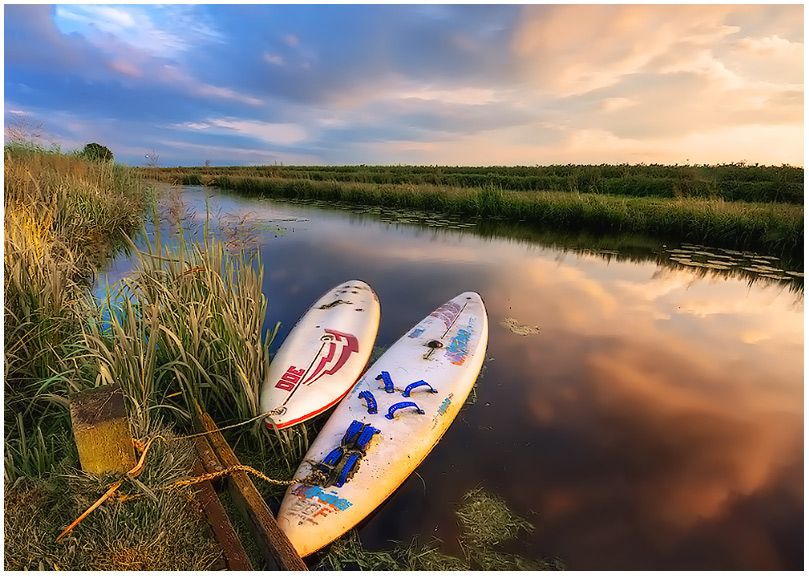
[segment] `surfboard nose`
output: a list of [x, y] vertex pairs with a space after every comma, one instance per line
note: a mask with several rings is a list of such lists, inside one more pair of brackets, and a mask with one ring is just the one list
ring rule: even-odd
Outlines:
[[484, 301], [482, 296], [480, 293], [473, 291], [468, 291], [460, 294], [452, 299], [457, 301], [478, 302], [482, 305], [484, 305]]

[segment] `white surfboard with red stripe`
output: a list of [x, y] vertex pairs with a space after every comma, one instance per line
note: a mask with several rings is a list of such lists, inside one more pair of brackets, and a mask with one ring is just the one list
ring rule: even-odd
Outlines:
[[396, 342], [368, 369], [349, 394], [338, 406], [310, 447], [294, 477], [297, 482], [289, 487], [277, 516], [278, 524], [302, 557], [313, 553], [342, 535], [363, 520], [400, 486], [430, 452], [459, 413], [482, 368], [488, 341], [488, 318], [482, 298], [476, 292], [465, 292], [439, 307]]
[[297, 323], [275, 355], [260, 394], [260, 411], [270, 413], [266, 424], [281, 429], [303, 422], [327, 410], [341, 400], [355, 383], [366, 366], [374, 346], [380, 319], [380, 304], [377, 296], [368, 284], [357, 279], [338, 285], [319, 298]]

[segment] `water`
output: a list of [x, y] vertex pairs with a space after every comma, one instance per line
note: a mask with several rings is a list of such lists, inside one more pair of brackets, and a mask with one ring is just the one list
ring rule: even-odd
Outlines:
[[[391, 540], [441, 538], [448, 552], [457, 552], [457, 526], [452, 512], [464, 493], [478, 485], [504, 498], [511, 508], [537, 526], [510, 549], [532, 558], [558, 557], [571, 569], [802, 569], [803, 549], [803, 291], [801, 274], [776, 259], [730, 253], [734, 264], [716, 269], [687, 264], [729, 261], [700, 246], [661, 246], [651, 241], [594, 240], [591, 249], [569, 249], [582, 241], [510, 228], [506, 237], [489, 223], [467, 228], [421, 216], [357, 209], [353, 211], [232, 196], [217, 192], [210, 200], [211, 209], [232, 222], [253, 222], [247, 236], [261, 252], [269, 305], [267, 326], [280, 319], [279, 344], [300, 316], [324, 290], [352, 277], [368, 281], [380, 296], [382, 316], [377, 345], [388, 346], [433, 309], [461, 291], [476, 290], [484, 296], [490, 319], [488, 359], [478, 387], [476, 404], [466, 407], [433, 452], [392, 498], [360, 528], [362, 540], [369, 548], [388, 548]], [[198, 187], [185, 187], [181, 197], [185, 224], [202, 225], [206, 192]], [[126, 272], [129, 263], [123, 255], [113, 263], [109, 275], [111, 282]]]

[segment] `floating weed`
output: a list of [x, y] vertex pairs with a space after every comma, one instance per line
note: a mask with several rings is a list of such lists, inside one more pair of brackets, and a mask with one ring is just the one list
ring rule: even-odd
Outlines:
[[486, 492], [481, 487], [465, 494], [456, 513], [461, 525], [462, 535], [461, 539], [464, 546], [474, 548], [493, 546], [513, 539], [522, 531], [531, 531], [535, 528], [526, 520], [514, 514], [502, 499]]
[[439, 548], [440, 542], [436, 541], [422, 545], [414, 538], [409, 545], [397, 547], [396, 554], [402, 565], [401, 569], [413, 571], [417, 570], [430, 571], [466, 571], [471, 568], [466, 561], [451, 555], [443, 553]]
[[368, 550], [363, 545], [356, 530], [352, 530], [332, 544], [328, 553], [318, 565], [319, 569], [334, 570], [384, 570], [393, 571], [402, 569], [401, 565], [390, 552]]
[[535, 335], [540, 333], [540, 328], [537, 326], [533, 326], [522, 324], [516, 319], [511, 317], [503, 319], [500, 324], [516, 335], [523, 336]]
[[472, 550], [469, 558], [483, 570], [490, 571], [528, 571], [551, 570], [564, 570], [564, 565], [559, 559], [545, 560], [532, 560], [516, 554], [503, 553], [489, 549], [482, 549], [478, 550]]
[[442, 571], [479, 569], [488, 570], [532, 570], [565, 569], [560, 560], [532, 560], [516, 554], [509, 554], [496, 550], [495, 546], [513, 540], [520, 532], [534, 530], [532, 525], [510, 511], [502, 499], [493, 496], [481, 489], [475, 489], [465, 495], [456, 513], [461, 529], [460, 543], [463, 553], [461, 558], [441, 552], [439, 540], [434, 539], [423, 545], [415, 538], [408, 543], [397, 543], [393, 549], [385, 551], [372, 551], [364, 548], [356, 530], [352, 530], [333, 544], [316, 567], [320, 569], [341, 570], [417, 570]]

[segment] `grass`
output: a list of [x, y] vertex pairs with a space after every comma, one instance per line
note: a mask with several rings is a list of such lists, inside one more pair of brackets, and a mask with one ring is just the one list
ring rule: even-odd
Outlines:
[[49, 461], [32, 453], [51, 445], [52, 436], [67, 426], [66, 395], [77, 386], [74, 376], [81, 373], [84, 365], [80, 350], [82, 326], [94, 306], [89, 289], [95, 269], [141, 220], [144, 207], [149, 199], [149, 190], [130, 170], [119, 166], [90, 162], [74, 156], [44, 151], [35, 147], [18, 145], [5, 148], [4, 185], [5, 202], [4, 269], [4, 385], [5, 439], [10, 451], [6, 459], [6, 467], [28, 469], [33, 461], [41, 469]]
[[225, 176], [251, 178], [295, 179], [316, 182], [349, 182], [378, 185], [429, 185], [447, 188], [474, 188], [491, 187], [520, 191], [554, 191], [671, 198], [679, 197], [714, 198], [736, 201], [803, 203], [803, 168], [788, 166], [764, 166], [736, 163], [720, 165], [607, 165], [581, 165], [462, 167], [440, 166], [268, 166], [246, 167], [185, 167], [151, 170], [150, 175], [158, 174], [186, 184], [203, 184], [213, 177]]
[[[139, 387], [128, 387], [130, 401], [150, 395], [148, 342], [139, 350], [127, 333], [118, 333], [119, 340], [108, 349], [110, 364], [99, 361], [101, 343], [111, 343], [113, 338], [98, 331], [105, 310], [93, 300], [91, 289], [95, 269], [142, 223], [144, 210], [151, 200], [149, 188], [127, 168], [17, 144], [5, 149], [4, 323], [5, 327], [4, 534], [5, 569], [207, 569], [219, 556], [196, 507], [189, 505], [187, 492], [161, 493], [156, 497], [102, 506], [60, 544], [54, 537], [106, 489], [108, 478], [98, 479], [81, 473], [69, 427], [68, 396], [71, 392], [100, 384], [112, 373], [121, 384], [124, 371], [116, 372], [114, 367], [138, 365]], [[156, 447], [146, 471], [129, 490], [158, 485], [188, 473], [190, 449], [186, 442]], [[149, 397], [143, 403], [148, 418], [134, 418], [131, 424], [134, 437], [171, 433], [160, 425], [161, 416]], [[137, 325], [136, 312], [128, 320], [121, 318], [127, 329]]]
[[[325, 181], [296, 178], [256, 176], [241, 176], [242, 172], [233, 170], [224, 174], [206, 173], [196, 181], [249, 195], [346, 202], [354, 204], [425, 210], [468, 218], [527, 223], [539, 229], [586, 230], [591, 233], [644, 234], [663, 239], [687, 241], [731, 248], [740, 248], [803, 257], [803, 205], [798, 203], [770, 202], [764, 195], [761, 202], [731, 201], [721, 196], [694, 196], [686, 195], [669, 197], [613, 194], [607, 192], [555, 191], [541, 190], [531, 191], [509, 190], [490, 184], [479, 187], [456, 187], [428, 184], [373, 184], [362, 182]], [[158, 172], [160, 179], [177, 181], [177, 171]], [[188, 181], [187, 176], [180, 176], [179, 181]]]
[[[189, 504], [191, 489], [156, 493], [154, 498], [145, 497], [131, 501], [107, 503], [92, 514], [61, 542], [55, 542], [56, 535], [107, 489], [108, 478], [99, 478], [85, 474], [71, 465], [64, 465], [45, 478], [22, 477], [9, 486], [7, 481], [4, 502], [4, 569], [12, 570], [210, 570], [220, 561], [220, 552], [208, 534], [207, 525], [198, 508]], [[186, 441], [156, 444], [154, 457], [148, 460], [147, 467], [140, 479], [143, 486], [154, 488], [186, 475], [192, 451]], [[148, 435], [161, 434], [172, 439], [171, 432], [158, 426], [142, 433]], [[126, 492], [137, 493], [138, 486], [129, 485]]]

